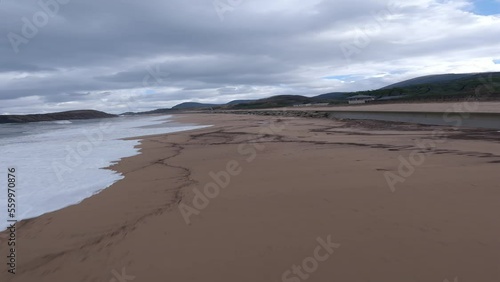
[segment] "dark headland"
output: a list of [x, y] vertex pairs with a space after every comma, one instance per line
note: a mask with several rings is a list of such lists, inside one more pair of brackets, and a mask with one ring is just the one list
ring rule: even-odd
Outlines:
[[69, 111], [53, 113], [43, 114], [16, 115], [0, 115], [0, 124], [9, 123], [21, 123], [36, 122], [47, 121], [70, 120], [78, 120], [89, 119], [106, 118], [117, 117], [117, 115], [109, 114], [104, 112], [92, 110], [78, 110], [74, 111]]

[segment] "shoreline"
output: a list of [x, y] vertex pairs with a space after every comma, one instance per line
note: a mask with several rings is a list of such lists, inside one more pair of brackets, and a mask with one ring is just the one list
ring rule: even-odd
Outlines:
[[[55, 125], [51, 122], [43, 125], [18, 126], [7, 132], [0, 141], [0, 146], [7, 154], [3, 158], [3, 170], [8, 165], [16, 167], [21, 177], [18, 189], [14, 189], [11, 195], [20, 198], [21, 202], [11, 204], [16, 204], [15, 214], [10, 215], [17, 219], [29, 219], [76, 204], [110, 186], [123, 177], [114, 171], [105, 168], [111, 166], [124, 158], [139, 155], [138, 146], [141, 135], [156, 135], [175, 131], [196, 128], [188, 124], [169, 123], [170, 116], [163, 117], [138, 117], [110, 119], [96, 119], [74, 124]], [[9, 225], [6, 213], [1, 213], [0, 218], [0, 231], [4, 231]], [[0, 198], [2, 205], [7, 210], [7, 200], [4, 193]], [[24, 130], [31, 134], [23, 134]]]
[[[311, 255], [320, 240], [326, 241], [329, 235], [339, 246], [311, 275], [309, 281], [339, 280], [412, 281], [441, 281], [458, 277], [465, 281], [490, 281], [499, 278], [495, 265], [500, 258], [493, 250], [500, 246], [496, 238], [500, 228], [493, 225], [498, 207], [494, 200], [500, 193], [493, 187], [498, 179], [496, 162], [500, 161], [500, 145], [494, 132], [483, 130], [451, 130], [445, 127], [360, 121], [340, 121], [279, 117], [195, 114], [191, 115], [173, 115], [174, 121], [215, 124], [208, 128], [136, 138], [140, 140], [140, 155], [124, 159], [110, 167], [126, 177], [79, 204], [22, 222], [19, 226], [18, 274], [7, 277], [4, 263], [0, 269], [0, 276], [8, 281], [108, 281], [124, 269], [139, 281], [163, 281], [168, 278], [177, 281], [279, 281], [289, 268]], [[447, 136], [428, 155], [425, 162], [392, 193], [384, 178], [384, 172], [398, 172], [398, 156], [408, 157], [415, 149], [414, 138], [428, 140], [429, 134], [438, 130]], [[194, 188], [200, 191], [218, 179], [223, 184], [223, 171], [230, 175], [229, 183], [206, 205], [190, 216], [190, 226], [179, 209], [180, 203], [196, 209]], [[237, 162], [241, 172], [233, 175], [228, 168], [229, 162]], [[466, 253], [465, 257], [455, 258], [458, 252]], [[3, 255], [6, 246], [2, 244], [0, 250]]]

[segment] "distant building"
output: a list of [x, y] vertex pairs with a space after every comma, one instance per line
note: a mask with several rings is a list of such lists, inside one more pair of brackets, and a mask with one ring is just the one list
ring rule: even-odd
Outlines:
[[351, 104], [363, 104], [367, 102], [374, 101], [375, 99], [375, 97], [366, 95], [355, 95], [357, 96], [348, 97], [347, 99], [350, 105]]

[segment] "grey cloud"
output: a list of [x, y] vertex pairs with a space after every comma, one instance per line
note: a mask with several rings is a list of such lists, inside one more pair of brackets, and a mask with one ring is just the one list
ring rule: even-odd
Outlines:
[[[379, 0], [305, 1], [292, 0], [271, 2], [262, 0], [247, 1], [224, 15], [224, 21], [220, 21], [211, 1], [194, 1], [153, 0], [145, 2], [126, 0], [96, 1], [73, 1], [59, 7], [59, 11], [25, 44], [20, 45], [18, 54], [14, 53], [6, 35], [12, 32], [22, 35], [23, 17], [31, 20], [34, 14], [42, 10], [36, 1], [11, 1], [0, 3], [0, 97], [0, 112], [24, 111], [36, 109], [35, 101], [44, 101], [39, 110], [58, 109], [64, 107], [92, 107], [113, 112], [123, 108], [120, 101], [127, 101], [133, 98], [139, 109], [150, 109], [189, 100], [224, 102], [236, 97], [257, 98], [277, 94], [297, 94], [310, 95], [333, 91], [373, 89], [393, 82], [407, 75], [428, 74], [429, 65], [436, 72], [447, 70], [458, 64], [462, 70], [478, 71], [474, 65], [477, 60], [499, 58], [500, 44], [494, 35], [500, 31], [500, 17], [485, 18], [457, 8], [451, 3], [436, 0], [395, 1], [397, 8], [387, 17], [377, 18], [376, 14], [387, 15], [388, 2]], [[379, 26], [379, 31], [365, 34], [369, 40], [347, 61], [339, 44], [359, 42], [359, 30], [363, 31], [367, 25]], [[327, 75], [363, 74], [366, 78], [352, 83], [321, 79]], [[151, 76], [150, 68], [158, 68], [163, 75], [159, 79]], [[483, 70], [498, 70], [499, 66], [492, 63]], [[382, 72], [390, 74], [385, 77], [374, 76]], [[154, 94], [145, 94], [153, 89]]]

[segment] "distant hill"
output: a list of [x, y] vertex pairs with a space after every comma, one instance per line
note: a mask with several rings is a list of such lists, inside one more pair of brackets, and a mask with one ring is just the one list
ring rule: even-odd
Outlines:
[[314, 99], [298, 95], [280, 95], [271, 97], [257, 100], [247, 103], [241, 104], [237, 104], [230, 107], [232, 109], [247, 109], [264, 108], [268, 108], [283, 107], [292, 106], [296, 104], [303, 104], [310, 103], [314, 102]]
[[224, 105], [234, 105], [241, 104], [250, 103], [255, 101], [257, 100], [235, 100], [230, 102], [229, 102], [226, 104]]
[[[312, 97], [307, 97], [295, 95], [286, 95], [276, 96], [264, 99], [260, 99], [249, 103], [230, 106], [231, 109], [252, 109], [261, 108], [284, 107], [298, 104], [321, 103], [346, 103], [346, 98], [357, 95], [369, 95], [375, 97], [379, 102], [404, 101], [436, 101], [457, 100], [469, 98], [473, 98], [477, 100], [496, 100], [500, 99], [500, 72], [494, 73], [483, 73], [449, 74], [437, 75], [420, 77], [398, 83], [376, 90], [352, 92], [336, 92], [328, 93]], [[485, 85], [486, 82], [488, 85], [488, 91], [480, 87]], [[479, 93], [475, 93], [477, 89], [483, 89]]]
[[345, 98], [346, 95], [350, 93], [342, 92], [331, 92], [333, 93], [328, 93], [312, 97], [312, 99], [319, 101], [332, 100]]
[[162, 109], [151, 110], [153, 111], [137, 112], [128, 112], [120, 114], [120, 115], [125, 116], [141, 115], [156, 114], [168, 114], [173, 112], [176, 111], [169, 108], [160, 108]]
[[226, 104], [227, 108], [234, 109], [250, 109], [265, 108], [284, 107], [288, 107], [296, 105], [334, 102], [340, 100], [344, 100], [349, 93], [339, 92], [333, 92], [311, 97], [307, 97], [299, 95], [280, 95], [262, 99], [252, 101], [242, 104], [233, 104], [235, 105]]
[[173, 110], [178, 110], [195, 109], [199, 109], [215, 107], [221, 106], [218, 104], [207, 104], [192, 102], [185, 102], [172, 107]]
[[[500, 72], [492, 72], [494, 73], [453, 74], [422, 77], [403, 82], [399, 84], [395, 84], [376, 90], [358, 92], [349, 94], [349, 96], [356, 95], [369, 95], [373, 96], [377, 99], [386, 100], [393, 98], [398, 98], [398, 100], [413, 101], [436, 101], [457, 100], [471, 98], [478, 100], [496, 100], [500, 99]], [[393, 86], [395, 85], [407, 85], [405, 86]], [[477, 92], [478, 89], [482, 91]]]
[[381, 88], [382, 89], [388, 89], [400, 87], [404, 87], [422, 84], [424, 84], [442, 82], [448, 82], [454, 80], [470, 77], [478, 74], [476, 73], [467, 73], [465, 74], [448, 74], [432, 75], [419, 77], [400, 82]]
[[[397, 83], [375, 90], [352, 92], [332, 92], [312, 97], [308, 97], [297, 95], [280, 95], [262, 99], [254, 100], [235, 100], [222, 105], [218, 104], [207, 104], [191, 102], [183, 103], [175, 106], [170, 109], [160, 109], [152, 111], [139, 113], [125, 113], [128, 114], [168, 114], [176, 111], [213, 108], [234, 109], [256, 109], [286, 107], [303, 104], [327, 103], [336, 104], [345, 104], [348, 97], [358, 95], [369, 95], [375, 97], [378, 102], [384, 102], [388, 103], [396, 101], [441, 101], [467, 99], [472, 98], [478, 100], [500, 100], [500, 72], [493, 73], [482, 73], [448, 74], [434, 75], [419, 77]], [[486, 83], [493, 84], [488, 86], [488, 92], [483, 89], [479, 94], [475, 91]]]
[[0, 115], [0, 123], [23, 123], [34, 122], [47, 121], [70, 120], [93, 119], [102, 118], [106, 118], [117, 117], [116, 115], [108, 114], [103, 112], [91, 110], [78, 110], [76, 111], [70, 111], [54, 113], [44, 114], [17, 115]]

